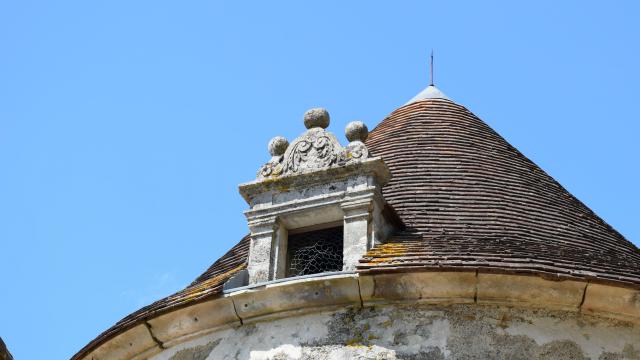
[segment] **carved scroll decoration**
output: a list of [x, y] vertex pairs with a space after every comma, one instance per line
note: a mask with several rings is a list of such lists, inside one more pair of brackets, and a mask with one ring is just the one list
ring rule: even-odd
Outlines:
[[351, 162], [363, 160], [369, 157], [369, 153], [365, 144], [359, 141], [353, 141], [346, 148], [341, 146], [335, 136], [331, 133], [319, 127], [315, 127], [308, 130], [290, 144], [285, 152], [282, 156], [273, 156], [271, 160], [261, 167], [258, 173], [258, 178], [264, 178], [275, 177], [312, 171], [337, 166], [341, 166]]

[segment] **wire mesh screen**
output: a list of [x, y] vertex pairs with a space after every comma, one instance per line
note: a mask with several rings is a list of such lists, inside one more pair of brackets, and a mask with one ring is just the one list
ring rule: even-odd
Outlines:
[[332, 228], [291, 235], [288, 238], [288, 257], [287, 276], [299, 276], [324, 272], [335, 271], [342, 271], [343, 262], [343, 227]]

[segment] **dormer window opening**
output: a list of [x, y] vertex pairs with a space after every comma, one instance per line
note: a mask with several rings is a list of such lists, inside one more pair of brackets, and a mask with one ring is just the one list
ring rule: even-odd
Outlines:
[[289, 234], [288, 239], [287, 270], [286, 277], [300, 276], [328, 272], [341, 271], [343, 268], [343, 237], [344, 231], [342, 226], [325, 229], [305, 232], [294, 234]]
[[343, 147], [334, 134], [327, 130], [330, 122], [329, 114], [325, 109], [317, 108], [305, 112], [304, 123], [307, 130], [289, 144], [287, 139], [276, 135], [269, 143], [268, 148], [271, 157], [258, 171], [256, 180], [239, 186], [240, 191], [250, 207], [245, 213], [250, 232], [251, 240], [247, 265], [248, 281], [250, 285], [286, 278], [324, 273], [356, 270], [362, 256], [376, 244], [382, 243], [398, 228], [402, 228], [402, 224], [393, 210], [384, 199], [381, 188], [389, 182], [390, 173], [382, 158], [371, 156], [365, 143], [369, 131], [362, 121], [351, 121], [345, 128], [345, 135], [349, 143]]

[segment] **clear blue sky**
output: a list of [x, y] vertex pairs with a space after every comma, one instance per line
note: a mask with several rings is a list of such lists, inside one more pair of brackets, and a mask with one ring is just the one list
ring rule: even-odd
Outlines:
[[361, 2], [341, 1], [303, 2], [127, 1], [19, 1], [0, 3], [0, 334], [18, 359], [65, 359], [128, 313], [184, 287], [248, 232], [242, 212], [247, 207], [237, 192], [237, 184], [253, 179], [259, 166], [269, 158], [265, 147], [270, 138], [280, 134], [292, 139], [303, 130], [301, 116], [307, 108], [321, 106], [331, 111], [333, 132], [341, 133], [347, 121], [364, 120], [371, 128], [427, 85], [427, 56], [432, 47], [436, 55], [436, 84], [451, 98], [469, 108], [635, 244], [640, 244], [638, 169], [639, 160], [640, 8], [637, 1], [603, 1], [460, 2], [432, 1]]

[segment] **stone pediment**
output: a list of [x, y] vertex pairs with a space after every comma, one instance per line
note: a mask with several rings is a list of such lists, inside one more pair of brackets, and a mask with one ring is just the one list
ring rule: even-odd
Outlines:
[[325, 129], [329, 124], [329, 113], [323, 109], [312, 109], [305, 113], [305, 125], [308, 130], [297, 138], [290, 145], [285, 138], [279, 136], [272, 139], [269, 144], [269, 151], [272, 157], [267, 163], [260, 168], [257, 175], [258, 179], [272, 178], [315, 171], [338, 166], [342, 166], [367, 159], [370, 155], [364, 141], [368, 134], [366, 126], [360, 121], [351, 122], [346, 129], [346, 134], [350, 142], [345, 148], [341, 145], [335, 135]]

